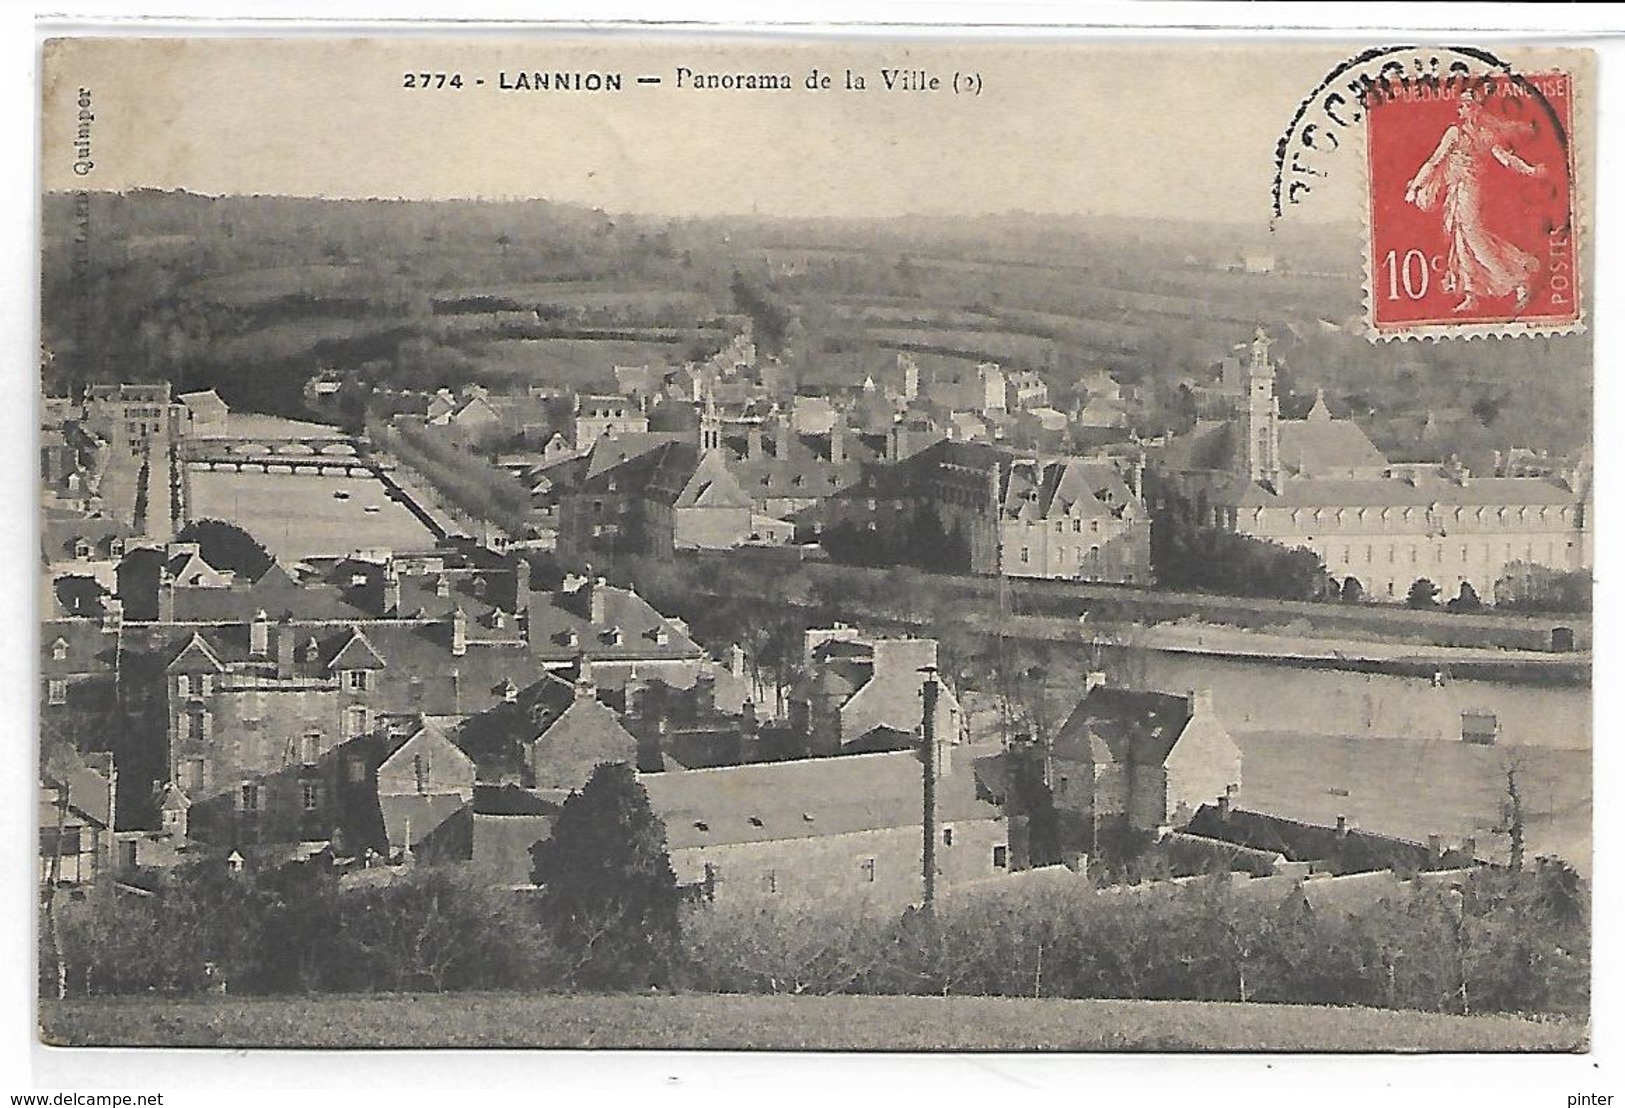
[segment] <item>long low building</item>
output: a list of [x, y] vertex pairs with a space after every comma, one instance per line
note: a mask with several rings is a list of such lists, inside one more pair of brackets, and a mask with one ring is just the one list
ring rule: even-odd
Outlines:
[[1172, 440], [1152, 464], [1198, 507], [1201, 522], [1287, 546], [1313, 550], [1341, 585], [1354, 580], [1365, 597], [1403, 601], [1413, 583], [1424, 578], [1439, 587], [1442, 600], [1460, 595], [1464, 583], [1483, 600], [1492, 600], [1509, 566], [1526, 565], [1565, 571], [1589, 569], [1592, 564], [1591, 478], [1584, 466], [1553, 476], [1474, 476], [1457, 464], [1392, 465], [1353, 419], [1334, 418], [1322, 395], [1304, 420], [1280, 420], [1268, 339], [1260, 333], [1244, 366], [1233, 418], [1200, 420], [1191, 431]]
[[[775, 897], [803, 900], [850, 896], [892, 910], [920, 901], [923, 894], [924, 779], [921, 758], [911, 750], [639, 775], [652, 807], [666, 825], [668, 851], [679, 883], [720, 901]], [[1010, 865], [1008, 822], [996, 804], [978, 797], [971, 760], [994, 751], [944, 745], [935, 792], [935, 855], [939, 886], [946, 888], [1007, 873]], [[549, 836], [565, 793], [509, 788], [478, 791], [461, 828], [472, 840], [458, 847], [493, 884], [528, 885], [531, 875], [530, 845]]]

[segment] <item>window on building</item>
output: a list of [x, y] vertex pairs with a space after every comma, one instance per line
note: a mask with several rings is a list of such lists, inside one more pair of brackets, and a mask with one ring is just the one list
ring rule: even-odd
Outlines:
[[308, 766], [316, 764], [319, 760], [321, 741], [321, 735], [319, 731], [309, 731], [299, 738], [299, 764]]
[[1074, 533], [1081, 533], [1082, 529], [1082, 521], [1077, 518], [1072, 521]]
[[416, 704], [422, 702], [424, 691], [424, 685], [422, 679], [417, 677], [413, 677], [409, 679], [407, 692], [409, 703]]
[[239, 801], [239, 806], [242, 811], [251, 812], [260, 811], [262, 799], [262, 790], [259, 784], [251, 782], [244, 782], [240, 788]]
[[191, 757], [182, 760], [180, 765], [179, 780], [180, 786], [191, 795], [201, 791], [204, 786], [204, 759], [197, 757]]
[[860, 868], [864, 881], [871, 883], [875, 881], [875, 876], [876, 860], [873, 858], [869, 858], [862, 861]]
[[52, 645], [52, 656], [54, 661], [65, 661], [68, 654], [68, 644], [63, 640], [59, 639]]
[[412, 760], [413, 776], [415, 789], [418, 794], [422, 795], [428, 793], [430, 766], [428, 757], [420, 753], [415, 753]]
[[186, 716], [186, 737], [189, 742], [200, 743], [206, 741], [208, 729], [207, 725], [208, 717], [205, 711], [199, 709], [188, 712]]
[[369, 674], [367, 670], [352, 670], [347, 672], [347, 678], [346, 683], [348, 688], [353, 691], [367, 691]]
[[302, 809], [307, 812], [319, 811], [322, 805], [322, 790], [319, 782], [301, 782], [301, 793]]
[[953, 846], [954, 840], [954, 829], [951, 827], [945, 827], [942, 831], [942, 842], [945, 847], [949, 847]]
[[777, 890], [776, 871], [769, 869], [763, 875], [763, 888], [766, 893], [771, 894], [776, 894]]
[[47, 682], [47, 702], [52, 705], [61, 705], [66, 703], [67, 697], [67, 680], [60, 678], [49, 678]]
[[1008, 847], [1003, 845], [997, 845], [992, 848], [993, 867], [1003, 869], [1008, 867]]
[[177, 695], [183, 699], [192, 695], [192, 680], [190, 675], [184, 674], [177, 677]]
[[62, 856], [79, 855], [82, 848], [80, 827], [64, 827], [59, 832], [55, 826], [40, 827], [40, 857], [45, 858], [55, 857], [59, 850]]
[[368, 712], [364, 706], [353, 705], [345, 709], [344, 716], [345, 738], [352, 738], [365, 734], [368, 729]]
[[213, 677], [209, 674], [199, 674], [197, 680], [197, 685], [198, 695], [202, 697], [206, 697], [211, 695], [213, 691]]
[[368, 775], [367, 763], [365, 759], [357, 756], [352, 756], [346, 759], [346, 772], [348, 783], [361, 784], [366, 782]]
[[1024, 564], [1028, 563], [1030, 559], [1030, 552], [1028, 547], [1021, 547], [1019, 554], [1019, 561]]

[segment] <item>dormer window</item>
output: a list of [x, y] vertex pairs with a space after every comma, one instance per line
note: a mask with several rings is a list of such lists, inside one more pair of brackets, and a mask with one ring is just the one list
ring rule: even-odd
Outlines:
[[303, 652], [303, 660], [306, 662], [314, 662], [318, 660], [320, 649], [319, 644], [315, 638], [311, 638], [305, 645]]
[[80, 559], [86, 559], [90, 556], [91, 550], [90, 544], [85, 539], [78, 539], [74, 541], [73, 549], [75, 558]]
[[125, 541], [121, 538], [112, 538], [109, 544], [109, 551], [111, 556], [116, 558], [121, 557], [125, 554]]
[[473, 593], [478, 598], [484, 598], [488, 590], [488, 581], [482, 576], [474, 578], [473, 585]]
[[52, 650], [52, 654], [53, 660], [60, 662], [66, 660], [68, 653], [68, 645], [66, 641], [60, 638], [53, 643]]

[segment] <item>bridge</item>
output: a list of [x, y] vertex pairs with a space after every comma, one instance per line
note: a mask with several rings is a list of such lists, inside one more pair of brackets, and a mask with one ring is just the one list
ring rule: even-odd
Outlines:
[[286, 439], [242, 439], [210, 438], [182, 440], [179, 444], [180, 460], [188, 469], [322, 475], [367, 476], [391, 468], [394, 463], [365, 454], [354, 439], [312, 436]]

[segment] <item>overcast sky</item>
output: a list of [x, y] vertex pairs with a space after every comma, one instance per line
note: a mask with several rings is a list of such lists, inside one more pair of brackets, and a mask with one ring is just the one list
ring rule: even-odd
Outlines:
[[[305, 40], [74, 40], [47, 54], [44, 171], [46, 188], [150, 186], [200, 191], [365, 197], [541, 197], [623, 211], [687, 215], [750, 212], [803, 216], [988, 213], [1012, 210], [1256, 222], [1268, 219], [1276, 144], [1301, 99], [1355, 47], [1057, 46], [1011, 44], [883, 46], [870, 41], [805, 42], [792, 47], [674, 40], [638, 45], [599, 39]], [[619, 94], [498, 91], [499, 73], [561, 70], [621, 72], [625, 86]], [[1304, 218], [1357, 219], [1362, 154], [1352, 147]], [[797, 84], [789, 92], [716, 92], [674, 88], [678, 65], [703, 73], [785, 73]], [[926, 69], [948, 83], [955, 71], [981, 75], [981, 96], [880, 91], [880, 68]], [[79, 89], [90, 90], [92, 171], [73, 175]], [[462, 90], [403, 89], [407, 71], [462, 73]], [[835, 78], [831, 91], [806, 92], [802, 82], [814, 66]], [[848, 68], [869, 78], [865, 94], [842, 89]], [[638, 73], [662, 76], [660, 87], [635, 84]]]

